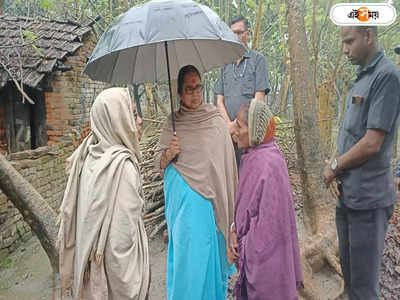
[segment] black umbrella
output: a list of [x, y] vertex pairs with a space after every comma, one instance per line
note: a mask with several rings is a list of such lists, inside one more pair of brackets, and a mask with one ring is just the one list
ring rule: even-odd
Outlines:
[[166, 1], [151, 1], [141, 5], [133, 7], [119, 17], [107, 28], [94, 50], [84, 71], [91, 79], [114, 83], [135, 84], [168, 80], [170, 93], [173, 131], [175, 132], [174, 108], [172, 102], [171, 79], [176, 79], [180, 68], [189, 64], [196, 66], [202, 73], [231, 62], [241, 57], [246, 49], [227, 25], [208, 7], [189, 0], [168, 0]]

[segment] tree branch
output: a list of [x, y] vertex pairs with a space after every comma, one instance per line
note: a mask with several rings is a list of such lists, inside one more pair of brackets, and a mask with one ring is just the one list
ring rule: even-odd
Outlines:
[[4, 64], [5, 63], [1, 62], [0, 63], [2, 66], [12, 79], [17, 88], [21, 93], [31, 104], [35, 104], [35, 103], [25, 92], [20, 86], [18, 82], [14, 77], [9, 70]]

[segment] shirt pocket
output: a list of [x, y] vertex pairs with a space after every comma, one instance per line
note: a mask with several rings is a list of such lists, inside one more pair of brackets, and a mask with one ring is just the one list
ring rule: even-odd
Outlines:
[[256, 86], [256, 78], [255, 69], [251, 61], [247, 61], [246, 67], [244, 73], [245, 75], [243, 79], [242, 77], [242, 95], [253, 98], [256, 91], [255, 92]]
[[366, 128], [366, 122], [367, 118], [366, 113], [366, 100], [364, 96], [359, 100], [361, 96], [357, 96], [353, 95], [351, 99], [346, 113], [346, 117], [344, 121], [344, 129], [352, 135], [357, 138], [361, 138], [365, 134]]
[[255, 79], [253, 76], [251, 77], [244, 78], [243, 82], [242, 95], [249, 96], [253, 97], [255, 93]]

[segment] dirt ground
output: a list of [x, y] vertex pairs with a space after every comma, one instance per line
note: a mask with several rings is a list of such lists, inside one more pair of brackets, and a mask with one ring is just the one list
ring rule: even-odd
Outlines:
[[[0, 300], [51, 300], [52, 294], [52, 279], [50, 263], [45, 253], [36, 237], [33, 237], [22, 245], [10, 256], [1, 260], [0, 265]], [[165, 285], [166, 263], [166, 245], [162, 240], [161, 235], [150, 241], [151, 268], [152, 278], [149, 300], [158, 300], [165, 299]]]
[[[36, 237], [33, 237], [18, 248], [11, 256], [4, 258], [0, 261], [0, 300], [51, 300], [52, 292], [52, 283], [51, 268], [46, 255], [39, 243]], [[150, 293], [150, 300], [161, 300], [166, 299], [165, 295], [166, 291], [165, 283], [167, 246], [163, 241], [161, 235], [150, 241], [150, 251], [152, 279]], [[339, 277], [326, 270], [315, 275], [313, 284], [319, 287], [325, 296], [322, 300], [332, 300], [334, 295], [336, 295], [340, 285]], [[229, 290], [231, 291], [235, 279], [235, 275], [231, 280]], [[228, 300], [233, 299], [229, 292]]]

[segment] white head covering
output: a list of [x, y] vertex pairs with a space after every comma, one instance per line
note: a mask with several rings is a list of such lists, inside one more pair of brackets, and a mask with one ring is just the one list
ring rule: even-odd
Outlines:
[[[125, 163], [131, 161], [137, 170], [132, 176], [140, 175], [138, 167], [138, 161], [140, 157], [137, 130], [135, 123], [133, 102], [126, 88], [111, 88], [99, 93], [90, 111], [91, 127], [91, 132], [69, 158], [67, 168], [69, 175], [68, 181], [60, 211], [61, 221], [59, 233], [60, 261], [60, 269], [61, 281], [63, 290], [73, 287], [75, 294], [79, 294], [82, 285], [85, 269], [91, 260], [95, 258], [98, 263], [102, 262], [106, 242], [114, 209], [117, 192], [122, 190], [128, 195], [134, 194], [132, 189], [137, 189], [129, 181], [122, 178]], [[83, 166], [91, 171], [87, 195], [79, 196], [80, 185]], [[77, 240], [77, 218], [87, 225], [83, 240]], [[78, 201], [83, 199], [87, 203], [94, 203], [89, 211], [77, 214]]]
[[249, 139], [249, 143], [251, 147], [255, 147], [261, 144], [265, 137], [267, 130], [269, 124], [273, 117], [273, 115], [267, 104], [262, 101], [255, 99], [253, 99], [250, 104], [248, 115], [248, 123]]

